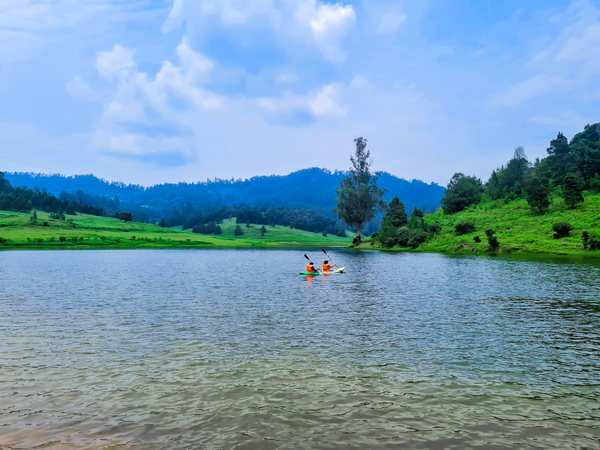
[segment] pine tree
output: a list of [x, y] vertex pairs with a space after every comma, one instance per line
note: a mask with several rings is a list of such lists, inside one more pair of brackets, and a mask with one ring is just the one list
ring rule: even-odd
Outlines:
[[374, 218], [377, 212], [385, 210], [386, 204], [382, 197], [385, 191], [377, 186], [378, 174], [372, 175], [370, 169], [372, 162], [370, 158], [370, 151], [366, 149], [367, 145], [367, 140], [361, 137], [354, 140], [356, 146], [355, 155], [351, 159], [352, 167], [349, 174], [336, 189], [337, 197], [337, 206], [334, 210], [343, 221], [350, 226], [357, 228], [358, 232], [355, 243], [360, 243], [362, 239], [361, 230], [363, 226]]
[[572, 208], [574, 208], [576, 204], [580, 203], [584, 201], [582, 194], [582, 188], [579, 179], [576, 175], [570, 173], [565, 176], [563, 182], [563, 191], [562, 196], [567, 204]]

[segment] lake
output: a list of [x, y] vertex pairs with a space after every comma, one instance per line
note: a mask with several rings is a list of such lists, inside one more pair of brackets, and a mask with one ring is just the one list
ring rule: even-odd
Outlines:
[[330, 250], [335, 261], [348, 268], [346, 274], [318, 277], [300, 276], [306, 252], [320, 264], [325, 256], [318, 250], [198, 250], [0, 251], [0, 447], [42, 448], [243, 449], [425, 448], [430, 449], [600, 448], [600, 264], [569, 261]]

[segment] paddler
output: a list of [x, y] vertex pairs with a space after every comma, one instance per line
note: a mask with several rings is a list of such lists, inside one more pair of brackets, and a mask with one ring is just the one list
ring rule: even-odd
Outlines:
[[313, 262], [311, 260], [306, 266], [306, 272], [311, 273], [317, 273], [318, 271], [316, 267], [315, 267]]
[[325, 260], [323, 263], [322, 268], [323, 272], [327, 273], [331, 271], [331, 267], [329, 263], [329, 260]]

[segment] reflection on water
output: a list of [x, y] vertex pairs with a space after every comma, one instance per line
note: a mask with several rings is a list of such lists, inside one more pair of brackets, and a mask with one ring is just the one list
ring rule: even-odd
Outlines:
[[0, 262], [0, 447], [25, 448], [162, 448], [290, 448], [596, 448], [600, 447], [600, 267], [594, 264], [434, 255], [331, 251], [332, 256], [348, 268], [348, 274], [306, 278], [296, 274], [304, 265], [302, 251], [222, 250], [1, 252]]

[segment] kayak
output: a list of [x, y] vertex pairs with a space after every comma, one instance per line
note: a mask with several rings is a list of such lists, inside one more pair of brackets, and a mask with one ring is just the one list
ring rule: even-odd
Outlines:
[[341, 267], [333, 270], [329, 272], [315, 272], [317, 273], [302, 271], [303, 272], [299, 272], [299, 274], [304, 275], [327, 275], [334, 274], [343, 273], [345, 269], [345, 267]]

